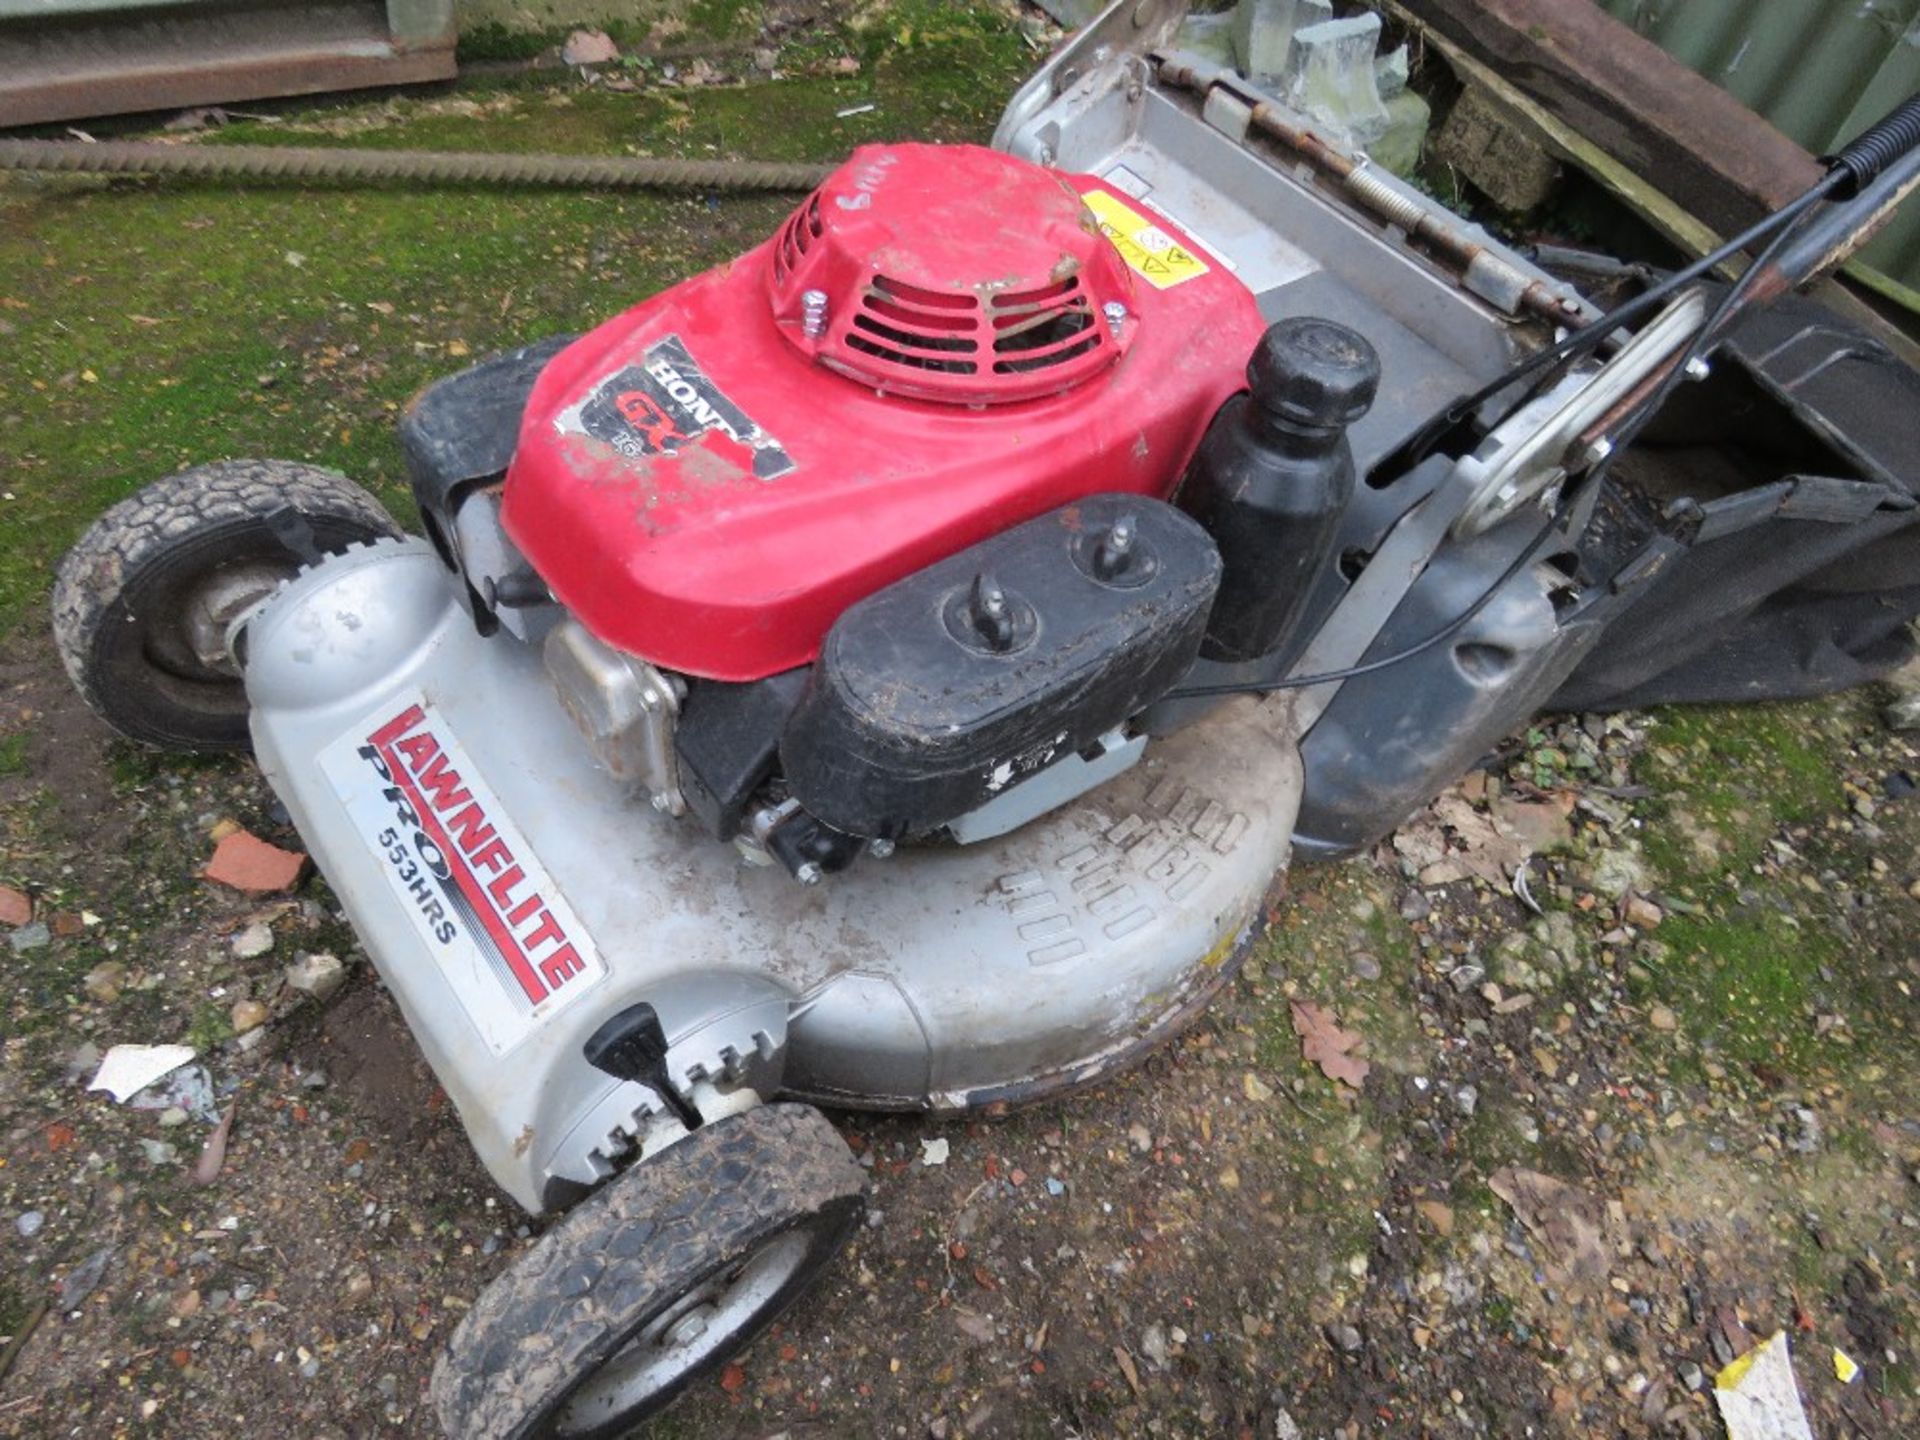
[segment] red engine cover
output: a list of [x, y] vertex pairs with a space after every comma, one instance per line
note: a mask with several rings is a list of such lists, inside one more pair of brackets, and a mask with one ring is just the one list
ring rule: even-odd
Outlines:
[[961, 548], [1082, 496], [1114, 490], [1166, 496], [1218, 406], [1239, 388], [1262, 322], [1251, 295], [1224, 267], [1142, 204], [1088, 176], [1065, 177], [979, 147], [901, 146], [860, 149], [770, 240], [743, 257], [675, 287], [594, 330], [550, 362], [531, 396], [504, 491], [504, 526], [561, 602], [603, 641], [676, 672], [746, 682], [812, 661], [833, 620], [853, 602]]

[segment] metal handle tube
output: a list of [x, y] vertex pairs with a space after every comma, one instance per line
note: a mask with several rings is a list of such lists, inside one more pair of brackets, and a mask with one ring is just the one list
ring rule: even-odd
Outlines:
[[1920, 148], [1912, 148], [1890, 161], [1873, 180], [1850, 199], [1832, 205], [1806, 223], [1774, 262], [1772, 274], [1758, 278], [1763, 299], [1796, 287], [1843, 263], [1883, 225], [1920, 184]]

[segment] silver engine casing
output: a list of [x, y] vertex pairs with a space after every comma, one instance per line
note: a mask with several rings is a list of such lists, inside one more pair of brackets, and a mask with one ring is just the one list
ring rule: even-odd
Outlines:
[[480, 637], [448, 571], [424, 541], [364, 546], [306, 571], [247, 622], [244, 649], [256, 753], [499, 1185], [535, 1213], [683, 1131], [649, 1089], [593, 1070], [581, 1044], [607, 1016], [644, 999], [662, 1018], [673, 1079], [708, 1116], [781, 1093], [853, 1108], [950, 1110], [1019, 1099], [1094, 1080], [1177, 1029], [1231, 972], [1287, 854], [1302, 786], [1291, 701], [1243, 699], [1147, 750], [1138, 765], [1013, 833], [966, 847], [905, 847], [811, 887], [711, 840], [600, 768], [557, 696], [538, 649], [505, 633]]

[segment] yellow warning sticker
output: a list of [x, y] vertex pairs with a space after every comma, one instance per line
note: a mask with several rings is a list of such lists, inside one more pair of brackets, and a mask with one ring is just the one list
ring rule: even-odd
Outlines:
[[1103, 190], [1084, 191], [1082, 198], [1128, 266], [1157, 289], [1167, 289], [1208, 272], [1209, 265], [1181, 245], [1167, 231]]

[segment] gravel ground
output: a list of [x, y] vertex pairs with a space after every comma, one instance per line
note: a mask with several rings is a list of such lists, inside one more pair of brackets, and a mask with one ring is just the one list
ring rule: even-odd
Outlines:
[[[1920, 981], [1920, 746], [1884, 723], [1878, 691], [1792, 706], [1560, 718], [1522, 734], [1370, 856], [1294, 875], [1238, 978], [1189, 1032], [1129, 1075], [1029, 1111], [966, 1122], [834, 1117], [872, 1176], [872, 1223], [779, 1328], [655, 1426], [665, 1437], [954, 1436], [1719, 1436], [1710, 1377], [1752, 1342], [1786, 1330], [1816, 1435], [1891, 1440], [1920, 1432], [1911, 1349], [1920, 1300], [1920, 1123], [1913, 986]], [[197, 878], [229, 826], [298, 845], [249, 764], [155, 757], [111, 738], [72, 696], [42, 629], [46, 566], [89, 517], [150, 474], [234, 449], [344, 466], [404, 514], [390, 417], [416, 385], [488, 349], [571, 328], [755, 241], [783, 212], [776, 200], [274, 193], [62, 183], [0, 194], [0, 882], [32, 907], [0, 922], [0, 1436], [434, 1435], [423, 1390], [439, 1344], [485, 1285], [539, 1237], [490, 1185], [323, 883], [252, 901]], [[302, 143], [505, 144], [826, 158], [865, 138], [979, 134], [1033, 56], [1009, 16], [898, 4], [875, 32], [793, 40], [794, 80], [613, 94], [571, 78], [513, 82], [495, 94], [337, 107], [287, 126]], [[83, 1088], [101, 1051], [121, 1041], [195, 1044], [208, 1086], [177, 1113], [120, 1106]], [[346, 983], [321, 1000], [286, 983], [287, 966], [335, 956]], [[215, 1182], [191, 1175], [221, 1113], [233, 1122]]]
[[[1711, 785], [1687, 787], [1684, 771], [1742, 743], [1748, 711], [1586, 721], [1542, 728], [1369, 858], [1299, 874], [1237, 982], [1191, 1032], [1129, 1076], [1064, 1101], [969, 1123], [837, 1117], [874, 1181], [869, 1228], [779, 1329], [661, 1423], [665, 1435], [1715, 1435], [1701, 1380], [1753, 1339], [1789, 1330], [1818, 1433], [1898, 1437], [1920, 1422], [1909, 1371], [1920, 1137], [1912, 1085], [1918, 826], [1898, 778], [1920, 768], [1913, 743], [1878, 728], [1870, 696], [1758, 713], [1822, 749], [1839, 804], [1779, 822], [1757, 784], [1744, 830], [1709, 827]], [[321, 882], [263, 907], [194, 876], [229, 823], [295, 845], [250, 766], [158, 760], [111, 739], [84, 713], [37, 641], [10, 645], [0, 666], [0, 713], [28, 737], [21, 764], [1, 783], [9, 880], [35, 892], [36, 923], [10, 931], [0, 1244], [9, 1252], [1, 1334], [35, 1326], [0, 1390], [0, 1434], [203, 1435], [265, 1419], [296, 1435], [433, 1434], [422, 1393], [436, 1347], [480, 1288], [534, 1237], [487, 1182]], [[215, 1099], [237, 1115], [218, 1182], [192, 1183], [207, 1120], [121, 1107], [79, 1088], [107, 1043], [185, 1038], [202, 1045]], [[1450, 873], [1486, 863], [1468, 816], [1509, 814], [1543, 795], [1573, 802], [1566, 846], [1528, 862], [1536, 917], [1505, 887]], [[1356, 1089], [1302, 1059], [1299, 1002], [1354, 1036], [1366, 1072]], [[283, 967], [320, 951], [347, 962], [349, 982], [323, 1003], [287, 988]], [[1803, 957], [1715, 953], [1724, 931], [1802, 945]], [[270, 1018], [236, 1038], [232, 1012], [250, 1002]], [[1835, 1345], [1864, 1367], [1851, 1386], [1834, 1379]], [[924, 1163], [931, 1138], [949, 1141], [944, 1164]]]

